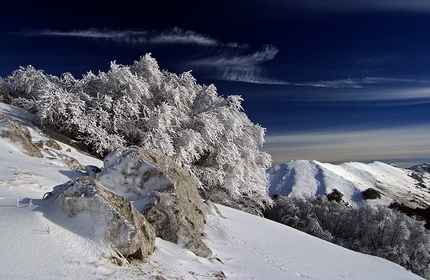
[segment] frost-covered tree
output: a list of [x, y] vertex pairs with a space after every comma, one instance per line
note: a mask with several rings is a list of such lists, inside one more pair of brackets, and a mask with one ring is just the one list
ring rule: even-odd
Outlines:
[[10, 100], [10, 96], [8, 86], [5, 80], [6, 79], [4, 79], [0, 77], [0, 102], [8, 103], [12, 102]]
[[353, 250], [368, 254], [379, 256], [401, 265], [420, 275], [429, 279], [430, 275], [429, 265], [430, 261], [430, 233], [425, 229], [424, 222], [408, 216], [396, 210], [381, 206], [372, 206], [364, 205], [358, 208], [352, 208], [335, 201], [330, 201], [325, 197], [309, 197], [291, 198], [279, 195], [275, 200], [275, 206], [265, 211], [265, 216], [271, 219], [293, 227], [323, 239]]
[[44, 128], [58, 131], [84, 143], [95, 153], [103, 155], [118, 147], [135, 145], [171, 156], [175, 161], [191, 171], [197, 182], [202, 195], [215, 201], [256, 213], [271, 203], [266, 194], [266, 169], [271, 163], [270, 155], [260, 150], [264, 142], [265, 129], [249, 120], [241, 105], [242, 98], [238, 96], [220, 97], [214, 85], [199, 85], [190, 72], [178, 74], [160, 70], [157, 61], [148, 53], [130, 66], [111, 63], [109, 71], [96, 73], [89, 72], [80, 79], [76, 79], [68, 72], [59, 77], [49, 75], [30, 66], [16, 70], [5, 81], [16, 103], [36, 114], [38, 123]]

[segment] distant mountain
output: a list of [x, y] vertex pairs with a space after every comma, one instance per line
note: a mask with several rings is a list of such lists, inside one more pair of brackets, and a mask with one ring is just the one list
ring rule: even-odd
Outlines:
[[[282, 195], [291, 197], [327, 195], [336, 190], [342, 194], [342, 200], [352, 206], [357, 207], [363, 203], [367, 203], [389, 205], [394, 202], [412, 209], [419, 208], [423, 209], [430, 206], [430, 163], [426, 163], [412, 167], [408, 169], [401, 168], [377, 161], [367, 164], [356, 162], [350, 162], [337, 165], [327, 163], [323, 163], [313, 160], [294, 160], [270, 168], [268, 169], [269, 181], [269, 195]], [[370, 191], [380, 194], [380, 198], [374, 199], [365, 199], [366, 195]]]
[[430, 162], [429, 162], [414, 166], [410, 168], [408, 168], [412, 171], [411, 176], [418, 181], [418, 186], [425, 188], [429, 188], [430, 184]]

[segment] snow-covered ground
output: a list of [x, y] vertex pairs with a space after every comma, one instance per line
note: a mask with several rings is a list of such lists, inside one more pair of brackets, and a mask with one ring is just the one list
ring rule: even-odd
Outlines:
[[[425, 188], [418, 186], [419, 182], [410, 176], [411, 170], [400, 168], [381, 162], [375, 162], [368, 164], [357, 162], [351, 162], [338, 165], [323, 163], [313, 160], [294, 160], [269, 168], [268, 172], [270, 179], [269, 195], [275, 194], [296, 197], [305, 195], [316, 196], [331, 193], [335, 188], [344, 195], [343, 200], [351, 205], [356, 206], [363, 202], [362, 192], [367, 189], [372, 188], [377, 190], [382, 194], [382, 198], [377, 200], [370, 200], [367, 202], [388, 205], [394, 200], [412, 208], [418, 207], [425, 208], [430, 204], [430, 195], [429, 191], [430, 185]], [[424, 183], [429, 184], [427, 179]]]
[[[208, 259], [198, 257], [176, 244], [157, 239], [155, 251], [147, 264], [136, 263], [123, 266], [118, 266], [106, 258], [108, 252], [93, 240], [90, 232], [86, 231], [85, 221], [76, 216], [72, 218], [65, 216], [58, 207], [42, 199], [44, 193], [51, 191], [54, 186], [87, 174], [83, 172], [71, 170], [58, 155], [45, 153], [43, 158], [32, 158], [20, 152], [14, 145], [0, 138], [0, 247], [2, 251], [0, 255], [0, 279], [161, 279], [156, 277], [161, 276], [167, 279], [219, 279], [224, 276], [228, 279], [420, 279], [419, 277], [399, 266], [383, 259], [354, 252], [318, 239], [283, 225], [229, 208], [218, 205], [223, 217], [217, 215], [212, 207], [208, 206], [208, 218], [205, 241], [214, 252], [213, 256]], [[28, 123], [32, 116], [17, 108], [0, 103], [0, 112], [18, 120], [29, 127], [35, 141], [47, 139]], [[84, 165], [102, 165], [102, 161], [86, 155], [69, 146], [60, 143], [62, 150], [57, 152], [74, 158]]]

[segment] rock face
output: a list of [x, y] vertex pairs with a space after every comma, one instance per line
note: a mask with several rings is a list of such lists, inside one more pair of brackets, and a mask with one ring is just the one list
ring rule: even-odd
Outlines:
[[145, 261], [150, 254], [154, 251], [155, 239], [155, 230], [142, 214], [136, 210], [130, 201], [107, 190], [95, 179], [91, 177], [81, 177], [77, 179], [55, 187], [53, 191], [46, 199], [52, 201], [60, 206], [65, 214], [70, 217], [82, 212], [89, 214], [93, 218], [98, 222], [89, 226], [88, 231], [93, 235], [96, 240], [108, 245], [113, 249], [126, 257], [131, 257], [140, 259]]
[[157, 237], [182, 245], [197, 255], [203, 257], [209, 257], [212, 253], [202, 240], [205, 225], [207, 217], [206, 209], [199, 194], [195, 183], [189, 172], [177, 165], [170, 157], [151, 152], [138, 147], [132, 147], [124, 151], [119, 150], [111, 153], [106, 158], [101, 172], [96, 175], [101, 183], [130, 199], [145, 201], [141, 209], [146, 218], [155, 229]]
[[10, 119], [4, 115], [0, 114], [0, 137], [8, 139], [17, 148], [22, 152], [32, 157], [42, 158], [43, 156], [39, 149], [35, 146], [32, 142], [31, 134], [27, 128], [22, 126], [17, 122]]

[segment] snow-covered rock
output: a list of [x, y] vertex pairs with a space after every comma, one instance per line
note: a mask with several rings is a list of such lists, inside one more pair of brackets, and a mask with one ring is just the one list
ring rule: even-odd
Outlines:
[[170, 157], [151, 152], [138, 147], [130, 147], [129, 149], [114, 151], [105, 158], [104, 165], [97, 177], [103, 185], [120, 195], [134, 201], [134, 205], [143, 212], [147, 219], [153, 226], [158, 237], [181, 245], [199, 256], [208, 257], [213, 253], [202, 241], [202, 236], [207, 218], [206, 209], [198, 192], [196, 184], [189, 172], [177, 165]]
[[132, 201], [144, 199], [150, 196], [154, 190], [161, 191], [171, 188], [173, 183], [171, 179], [158, 168], [149, 162], [145, 160], [148, 157], [143, 157], [144, 151], [136, 147], [124, 150], [122, 149], [117, 149], [106, 156], [104, 160], [104, 165], [101, 171], [97, 175], [97, 179], [106, 187], [110, 189], [117, 194], [122, 196]]
[[140, 259], [145, 261], [150, 254], [154, 251], [155, 237], [155, 232], [153, 228], [141, 213], [137, 211], [130, 201], [107, 190], [95, 179], [91, 177], [80, 177], [64, 184], [54, 187], [53, 191], [48, 194], [47, 200], [51, 201], [61, 206], [64, 213], [70, 217], [80, 214], [82, 219], [90, 219], [87, 230], [94, 240], [104, 246], [117, 252], [126, 257], [131, 257]]
[[27, 128], [22, 126], [17, 122], [10, 119], [6, 116], [0, 113], [0, 137], [6, 139], [17, 148], [21, 152], [32, 157], [43, 158], [42, 154], [40, 151], [32, 142], [31, 134]]

